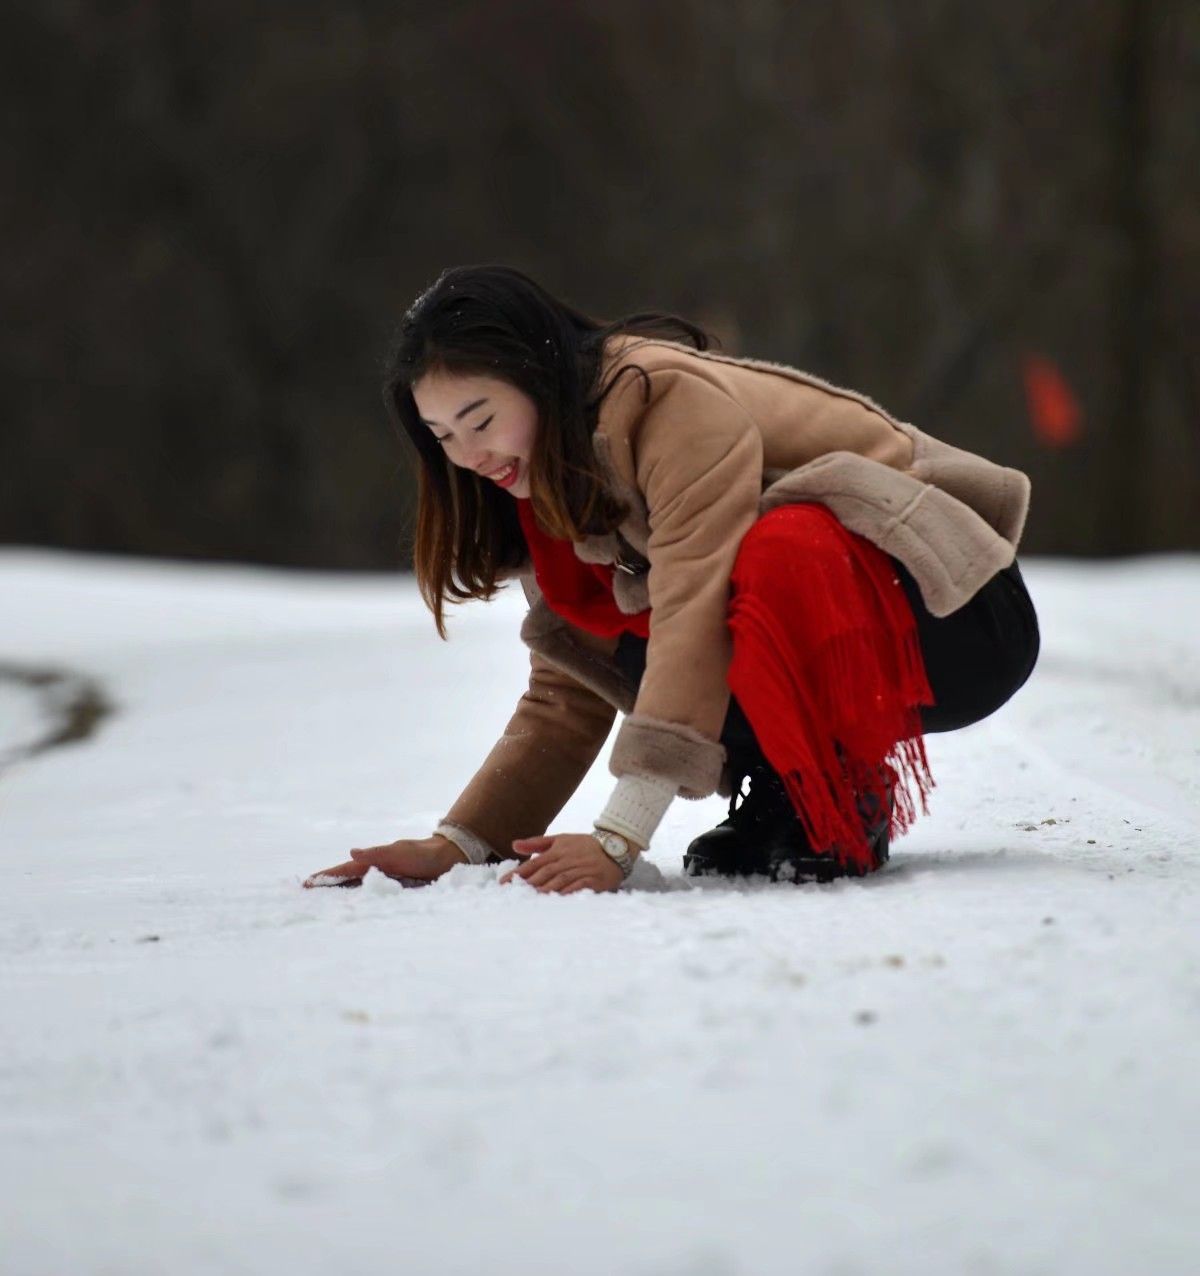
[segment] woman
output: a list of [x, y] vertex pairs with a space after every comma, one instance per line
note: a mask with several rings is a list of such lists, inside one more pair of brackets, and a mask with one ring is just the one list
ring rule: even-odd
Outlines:
[[[414, 562], [419, 587], [443, 639], [445, 603], [493, 596], [502, 582], [518, 577], [531, 604], [520, 634], [531, 650], [531, 679], [505, 732], [431, 836], [351, 851], [352, 860], [314, 875], [304, 885], [357, 885], [371, 866], [401, 880], [430, 881], [460, 863], [519, 861], [500, 881], [519, 876], [542, 892], [620, 887], [675, 797], [730, 796], [729, 817], [688, 847], [684, 871], [818, 881], [873, 872], [887, 859], [890, 840], [908, 828], [932, 787], [922, 733], [956, 729], [990, 715], [1026, 681], [1038, 656], [1038, 623], [1014, 557], [1029, 503], [1029, 479], [894, 419], [869, 399], [783, 365], [713, 353], [702, 330], [672, 315], [640, 314], [602, 325], [559, 301], [517, 270], [487, 265], [446, 270], [406, 313], [389, 363], [384, 402], [420, 458]], [[546, 832], [601, 750], [618, 709], [626, 714], [610, 757], [617, 786], [589, 832]]]

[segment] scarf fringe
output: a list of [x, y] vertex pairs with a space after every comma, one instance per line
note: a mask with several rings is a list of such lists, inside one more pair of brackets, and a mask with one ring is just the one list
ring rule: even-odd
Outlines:
[[758, 521], [744, 539], [734, 569], [730, 621], [734, 647], [728, 681], [770, 765], [779, 774], [813, 850], [833, 855], [842, 866], [868, 871], [874, 867], [866, 830], [887, 814], [890, 838], [909, 831], [934, 787], [921, 728], [920, 706], [933, 703], [914, 617], [890, 559], [874, 545], [846, 529], [822, 506], [802, 504], [778, 508]]

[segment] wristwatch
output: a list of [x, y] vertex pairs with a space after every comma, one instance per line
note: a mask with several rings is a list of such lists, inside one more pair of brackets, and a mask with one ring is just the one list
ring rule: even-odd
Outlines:
[[610, 830], [595, 826], [594, 835], [607, 855], [615, 861], [621, 869], [623, 878], [627, 878], [632, 871], [634, 862], [633, 845], [629, 839]]

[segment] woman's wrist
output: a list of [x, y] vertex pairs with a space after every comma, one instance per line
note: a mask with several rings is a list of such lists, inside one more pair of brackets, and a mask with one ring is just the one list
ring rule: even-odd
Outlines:
[[458, 864], [471, 862], [466, 852], [445, 836], [439, 833], [435, 833], [426, 840], [433, 851], [442, 870], [446, 871]]
[[479, 836], [463, 826], [448, 820], [442, 820], [435, 829], [433, 836], [449, 843], [460, 853], [460, 858], [453, 861], [482, 865], [502, 858], [495, 853], [492, 847]]

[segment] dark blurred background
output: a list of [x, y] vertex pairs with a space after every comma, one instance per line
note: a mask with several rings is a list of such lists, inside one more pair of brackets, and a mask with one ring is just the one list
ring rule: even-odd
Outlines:
[[785, 361], [866, 393], [934, 435], [1028, 471], [1035, 489], [1023, 552], [1090, 555], [1200, 547], [1200, 10], [1195, 0], [908, 0], [904, 3], [613, 0], [405, 3], [10, 2], [0, 17], [4, 110], [3, 416], [0, 420], [0, 540], [69, 548], [333, 567], [401, 566], [412, 495], [407, 453], [385, 422], [378, 370], [392, 324], [447, 264], [505, 262], [601, 319], [648, 308], [673, 310], [712, 328], [729, 352]]

